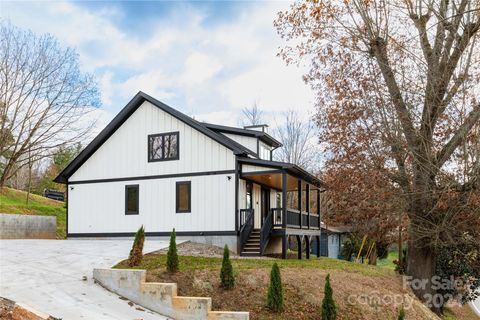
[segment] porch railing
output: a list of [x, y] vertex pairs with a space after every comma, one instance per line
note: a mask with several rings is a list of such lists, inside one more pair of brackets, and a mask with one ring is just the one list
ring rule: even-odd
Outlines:
[[310, 228], [313, 229], [319, 229], [320, 224], [319, 217], [318, 215], [314, 214], [312, 215], [311, 213], [310, 218]]
[[261, 229], [260, 236], [260, 250], [262, 255], [263, 255], [266, 247], [267, 246], [270, 235], [273, 228], [274, 216], [274, 211], [272, 210], [271, 209], [267, 216], [263, 222], [263, 225]]
[[249, 238], [254, 226], [254, 209], [241, 209], [239, 213], [240, 213], [240, 239], [241, 247], [242, 249]]
[[[301, 228], [306, 229], [310, 229], [319, 230], [319, 216], [310, 212], [310, 219], [308, 213], [304, 212], [300, 213], [299, 211], [292, 209], [287, 209], [286, 226], [289, 228], [300, 228], [300, 219], [302, 219], [302, 223]], [[283, 208], [273, 208], [271, 210], [273, 222], [273, 227], [282, 227]], [[307, 223], [310, 221], [310, 224]]]

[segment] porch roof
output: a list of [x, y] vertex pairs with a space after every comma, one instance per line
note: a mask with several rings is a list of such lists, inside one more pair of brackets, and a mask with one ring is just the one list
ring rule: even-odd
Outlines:
[[[250, 164], [279, 170], [284, 171], [292, 176], [300, 178], [309, 183], [319, 188], [326, 186], [319, 178], [300, 167], [294, 164], [282, 162], [265, 160], [259, 159], [255, 159], [243, 157], [239, 157], [238, 159], [240, 163]], [[255, 174], [254, 170], [251, 174]], [[259, 171], [258, 174], [262, 174]]]

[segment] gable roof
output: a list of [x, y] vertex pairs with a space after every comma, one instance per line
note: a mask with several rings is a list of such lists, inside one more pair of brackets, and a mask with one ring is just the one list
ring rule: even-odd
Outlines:
[[261, 131], [227, 126], [208, 123], [201, 123], [206, 127], [217, 132], [229, 133], [234, 134], [253, 137], [257, 138], [266, 143], [276, 148], [281, 147], [283, 144], [265, 132]]
[[54, 180], [56, 183], [67, 183], [68, 179], [90, 158], [93, 153], [97, 151], [116, 131], [138, 108], [143, 102], [147, 101], [167, 113], [190, 126], [231, 150], [237, 155], [244, 155], [251, 154], [251, 151], [225, 136], [215, 132], [188, 116], [174, 109], [145, 93], [140, 91], [134, 97], [106, 127], [93, 140]]

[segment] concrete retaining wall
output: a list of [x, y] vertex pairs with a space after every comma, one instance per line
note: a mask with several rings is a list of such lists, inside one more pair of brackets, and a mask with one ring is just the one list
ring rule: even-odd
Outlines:
[[56, 216], [44, 216], [0, 213], [0, 239], [56, 239]]
[[210, 297], [182, 297], [177, 295], [177, 284], [173, 283], [162, 283], [146, 282], [146, 270], [116, 269], [93, 269], [93, 278], [101, 285], [107, 289], [124, 297], [139, 305], [174, 319], [189, 320], [189, 319], [196, 320], [249, 320], [249, 312], [212, 311], [212, 302]]

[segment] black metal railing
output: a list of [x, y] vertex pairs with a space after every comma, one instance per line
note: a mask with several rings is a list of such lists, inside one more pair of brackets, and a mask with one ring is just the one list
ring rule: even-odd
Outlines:
[[299, 228], [300, 224], [300, 214], [298, 211], [294, 211], [289, 209], [287, 209], [287, 227], [290, 227]]
[[[297, 210], [293, 209], [287, 209], [287, 217], [286, 226], [289, 228], [300, 228], [300, 219], [302, 219], [302, 223], [301, 228], [304, 229], [319, 229], [319, 216], [310, 212], [310, 217], [306, 211], [301, 213]], [[272, 216], [272, 224], [274, 228], [282, 227], [283, 217], [283, 208], [271, 208], [270, 213]], [[310, 221], [310, 224], [307, 223]]]
[[261, 253], [263, 256], [266, 246], [267, 246], [270, 235], [273, 228], [274, 212], [275, 211], [271, 210], [270, 211], [267, 216], [263, 222], [263, 225], [261, 229], [260, 236], [260, 247]]
[[310, 229], [319, 229], [319, 216], [317, 215], [312, 215], [311, 213], [310, 218]]
[[307, 229], [308, 227], [308, 213], [304, 212], [302, 212], [302, 228], [303, 228]]
[[241, 209], [239, 213], [240, 213], [240, 239], [241, 247], [242, 249], [249, 238], [254, 226], [254, 209]]

